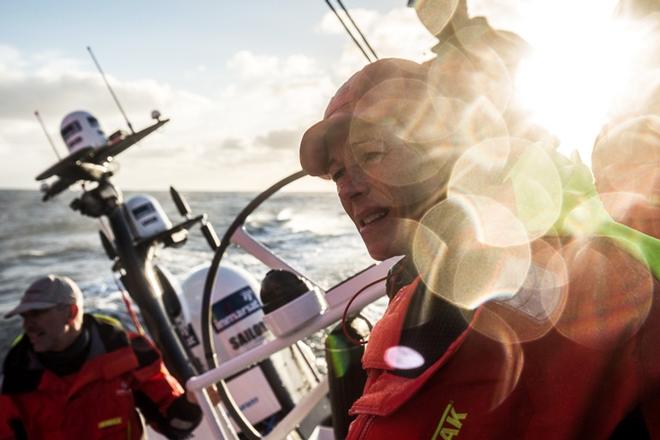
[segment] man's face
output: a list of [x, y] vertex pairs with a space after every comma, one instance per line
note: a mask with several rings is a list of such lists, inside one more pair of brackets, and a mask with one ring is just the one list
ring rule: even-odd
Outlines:
[[393, 130], [358, 121], [354, 121], [328, 135], [325, 139], [329, 154], [328, 172], [336, 184], [339, 197], [343, 207], [356, 226], [371, 256], [378, 261], [409, 252], [418, 222], [426, 211], [444, 198], [447, 176], [443, 165], [432, 158], [425, 146], [407, 144], [393, 134]]
[[61, 351], [67, 348], [68, 339], [65, 336], [69, 330], [71, 325], [71, 306], [63, 305], [59, 305], [47, 309], [39, 310], [34, 310], [22, 313], [23, 323], [23, 328], [32, 345], [35, 352], [57, 351]]

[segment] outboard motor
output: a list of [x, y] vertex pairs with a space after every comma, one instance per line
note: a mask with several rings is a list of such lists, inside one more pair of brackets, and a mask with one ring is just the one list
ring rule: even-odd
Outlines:
[[[227, 380], [227, 385], [234, 399], [249, 421], [262, 433], [267, 433], [294, 406], [293, 399], [301, 396], [311, 388], [316, 372], [312, 370], [309, 354], [292, 349], [280, 352]], [[221, 363], [264, 343], [273, 337], [263, 321], [264, 313], [258, 295], [259, 285], [249, 273], [237, 267], [223, 264], [218, 271], [211, 299], [212, 325], [216, 352]], [[201, 335], [201, 301], [209, 267], [205, 265], [192, 270], [182, 284], [182, 302], [187, 303], [185, 320], [192, 324], [192, 330], [197, 335]], [[200, 362], [205, 365], [205, 357], [198, 337], [189, 338], [195, 345], [189, 349]]]
[[[220, 362], [233, 358], [240, 354], [260, 345], [267, 340], [268, 332], [263, 322], [263, 310], [256, 293], [259, 289], [259, 284], [248, 272], [238, 267], [224, 265], [218, 270], [211, 303], [213, 329], [216, 336], [214, 340], [216, 352]], [[193, 269], [186, 277], [182, 285], [183, 293], [192, 315], [188, 318], [197, 334], [201, 335], [201, 298], [203, 289], [208, 272], [208, 265], [203, 265]], [[201, 360], [205, 358], [200, 346], [198, 351], [194, 351]]]
[[[248, 421], [263, 434], [267, 434], [294, 406], [294, 402], [300, 399], [320, 381], [314, 363], [314, 355], [303, 342], [299, 341], [287, 350], [283, 350], [225, 380], [229, 392]], [[249, 273], [239, 268], [223, 264], [218, 269], [210, 300], [210, 328], [218, 361], [222, 363], [259, 346], [273, 338], [272, 330], [265, 324], [264, 309], [258, 295], [259, 285]], [[198, 373], [207, 369], [205, 352], [201, 343], [202, 305], [209, 266], [204, 264], [192, 270], [180, 285], [170, 272], [156, 263], [152, 263], [160, 289], [160, 297], [171, 326], [184, 349], [191, 365]], [[137, 249], [153, 258], [152, 245], [155, 240], [169, 246], [177, 246], [186, 240], [188, 230], [173, 226], [157, 200], [149, 195], [135, 195], [124, 203], [125, 216], [129, 219], [130, 232]], [[288, 302], [289, 297], [279, 295], [283, 292], [295, 296], [308, 289], [302, 282], [299, 291], [286, 284], [271, 293], [268, 307], [276, 307], [280, 314], [289, 309], [276, 301], [286, 299], [289, 306], [297, 306], [276, 329], [286, 331], [289, 325], [302, 318], [307, 319], [316, 315], [320, 309], [308, 317], [305, 313], [309, 300], [316, 298], [317, 292], [311, 292], [299, 298], [304, 302], [294, 301]], [[326, 414], [318, 411], [300, 424], [299, 433], [304, 436], [316, 426], [318, 418]], [[112, 256], [112, 239], [107, 236], [103, 244]], [[269, 283], [265, 281], [261, 288], [262, 295], [278, 283]], [[188, 222], [194, 220], [187, 209], [185, 213]]]
[[76, 111], [68, 114], [63, 120], [60, 127], [60, 131], [63, 141], [67, 145], [70, 154], [74, 153], [86, 147], [92, 147], [97, 149], [106, 145], [107, 141], [106, 137], [99, 124], [98, 120], [92, 115], [85, 111]]
[[144, 239], [167, 230], [173, 226], [160, 204], [155, 198], [149, 195], [134, 195], [125, 202], [131, 222], [133, 226], [133, 233], [136, 239]]

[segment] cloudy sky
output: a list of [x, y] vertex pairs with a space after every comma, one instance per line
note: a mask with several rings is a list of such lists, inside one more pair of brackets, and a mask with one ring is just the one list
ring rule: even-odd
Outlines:
[[[151, 109], [157, 109], [172, 122], [121, 156], [117, 180], [123, 188], [165, 189], [170, 183], [187, 190], [260, 190], [298, 169], [297, 146], [304, 128], [321, 116], [326, 103], [340, 83], [365, 62], [322, 0], [265, 0], [258, 2], [201, 1], [189, 2], [170, 0], [122, 2], [0, 2], [0, 188], [36, 188], [35, 176], [57, 160], [33, 113], [37, 109], [62, 155], [67, 153], [58, 132], [61, 120], [69, 111], [86, 110], [97, 116], [106, 134], [126, 126], [85, 48], [91, 46], [135, 128], [149, 125]], [[427, 57], [434, 41], [403, 0], [348, 0], [344, 1], [380, 56]]]
[[[165, 189], [171, 183], [184, 190], [261, 190], [299, 168], [297, 156], [298, 142], [305, 128], [320, 117], [331, 94], [348, 76], [366, 62], [322, 0], [199, 1], [159, 0], [96, 2], [70, 0], [64, 1], [0, 2], [0, 188], [37, 188], [34, 177], [57, 160], [32, 112], [38, 109], [61, 154], [67, 153], [58, 133], [61, 119], [72, 110], [87, 110], [96, 116], [107, 134], [126, 126], [85, 48], [91, 45], [135, 128], [149, 125], [151, 110], [157, 109], [172, 122], [118, 158], [121, 166], [116, 181], [125, 189]], [[630, 76], [622, 68], [633, 46], [608, 27], [598, 27], [611, 13], [615, 0], [468, 0], [472, 15], [486, 15], [497, 27], [517, 31], [548, 56], [526, 70], [532, 75], [524, 80], [529, 96], [545, 118], [542, 122], [556, 130], [568, 150], [575, 147], [588, 162], [590, 145], [604, 119], [613, 82], [630, 83]], [[435, 40], [420, 23], [413, 9], [405, 8], [406, 0], [343, 0], [381, 57], [398, 56], [420, 60], [428, 58]], [[571, 86], [552, 83], [567, 79]]]

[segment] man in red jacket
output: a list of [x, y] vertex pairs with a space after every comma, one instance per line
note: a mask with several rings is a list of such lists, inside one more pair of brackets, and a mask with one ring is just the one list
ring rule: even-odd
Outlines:
[[387, 282], [390, 303], [382, 319], [374, 327], [361, 363], [369, 375], [362, 395], [351, 408], [356, 417], [347, 436], [352, 439], [589, 438], [660, 438], [660, 287], [642, 253], [629, 241], [598, 236], [604, 215], [590, 189], [591, 177], [582, 165], [558, 156], [552, 137], [528, 123], [508, 99], [500, 99], [507, 70], [516, 67], [493, 47], [487, 29], [460, 36], [439, 53], [437, 61], [423, 65], [400, 59], [384, 59], [368, 65], [347, 81], [330, 101], [322, 120], [308, 129], [301, 142], [300, 163], [309, 174], [334, 179], [341, 204], [355, 224], [371, 256], [379, 261], [399, 254], [407, 256], [392, 271]]
[[186, 438], [201, 420], [201, 412], [197, 406], [188, 402], [181, 387], [165, 368], [158, 351], [148, 339], [141, 335], [125, 331], [116, 320], [106, 317], [84, 314], [82, 294], [78, 286], [68, 277], [49, 275], [37, 280], [28, 287], [19, 305], [5, 316], [21, 315], [24, 333], [13, 345], [5, 360], [0, 398], [0, 439], [106, 439], [138, 439], [143, 437], [143, 427], [137, 408], [152, 427], [170, 439]]

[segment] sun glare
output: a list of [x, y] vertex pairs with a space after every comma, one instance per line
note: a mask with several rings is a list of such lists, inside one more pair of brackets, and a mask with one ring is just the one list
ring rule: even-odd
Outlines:
[[599, 131], [609, 118], [634, 91], [632, 81], [639, 66], [644, 44], [643, 34], [639, 28], [613, 17], [613, 7], [606, 2], [598, 0], [589, 2], [577, 2], [569, 8], [556, 7], [542, 10], [537, 10], [536, 26], [528, 28], [527, 37], [535, 52], [521, 63], [516, 80], [516, 92], [518, 100], [532, 112], [534, 120], [552, 131], [560, 140], [560, 150], [566, 154], [577, 150], [583, 162], [590, 163], [592, 147]]

